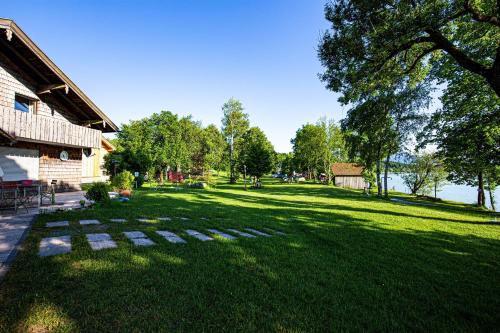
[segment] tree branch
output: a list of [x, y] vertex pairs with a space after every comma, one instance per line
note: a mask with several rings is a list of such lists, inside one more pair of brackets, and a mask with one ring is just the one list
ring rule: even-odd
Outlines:
[[439, 49], [439, 47], [435, 45], [435, 46], [432, 47], [424, 51], [423, 53], [416, 57], [416, 58], [410, 67], [405, 71], [404, 70], [404, 74], [408, 74], [414, 69], [417, 64], [422, 58], [430, 53]]
[[480, 75], [486, 78], [489, 74], [489, 69], [485, 66], [479, 63], [472, 59], [454, 45], [444, 36], [438, 30], [430, 29], [424, 30], [427, 32], [437, 48], [445, 51], [457, 61], [459, 65], [468, 70], [472, 72]]
[[[489, 23], [497, 26], [500, 27], [500, 21], [498, 17], [497, 16], [489, 15], [482, 14], [475, 9], [472, 5], [469, 0], [468, 0], [464, 2], [464, 6], [465, 10], [471, 14], [474, 20], [478, 21], [479, 22]], [[500, 1], [497, 1], [497, 7], [500, 7], [499, 3]]]

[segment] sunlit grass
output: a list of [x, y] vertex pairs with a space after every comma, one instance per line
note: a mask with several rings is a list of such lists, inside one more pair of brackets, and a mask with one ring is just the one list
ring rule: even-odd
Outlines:
[[[264, 189], [244, 191], [242, 185], [222, 185], [210, 190], [166, 189], [160, 191], [138, 190], [130, 203], [121, 203], [82, 212], [70, 212], [39, 216], [15, 264], [0, 286], [0, 331], [112, 332], [131, 331], [387, 331], [455, 331], [459, 330], [490, 331], [497, 329], [500, 288], [500, 225], [491, 224], [492, 215], [465, 205], [444, 203], [438, 207], [409, 206], [366, 196], [358, 192], [311, 184], [297, 185], [268, 184]], [[207, 228], [227, 229], [243, 227], [280, 229], [288, 235], [229, 241], [217, 237], [211, 242], [201, 242], [185, 234], [185, 228], [207, 233]], [[73, 253], [43, 259], [37, 256], [39, 240], [45, 236], [72, 234]], [[118, 244], [118, 248], [93, 252], [86, 241], [85, 233], [107, 231]], [[148, 248], [135, 248], [121, 232], [141, 230], [158, 245]], [[154, 232], [167, 229], [188, 240], [188, 244], [170, 244]], [[44, 227], [46, 221], [70, 220], [70, 227], [50, 231]], [[103, 225], [81, 227], [76, 221], [83, 219], [101, 219]], [[125, 224], [107, 222], [109, 218], [128, 218]], [[157, 221], [157, 217], [172, 217], [172, 222]], [[139, 223], [136, 218], [152, 218], [151, 222]]]

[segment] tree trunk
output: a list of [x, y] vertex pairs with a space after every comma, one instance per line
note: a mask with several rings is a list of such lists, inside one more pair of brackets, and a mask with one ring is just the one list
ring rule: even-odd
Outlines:
[[485, 202], [484, 187], [483, 174], [481, 170], [478, 175], [478, 194], [477, 203], [478, 207], [483, 207], [485, 206]]
[[376, 172], [377, 190], [377, 194], [380, 198], [382, 195], [382, 186], [380, 176], [381, 172], [380, 163], [380, 159], [377, 159], [376, 166]]
[[388, 176], [390, 157], [390, 150], [387, 154], [387, 155], [384, 167], [384, 195], [387, 199], [388, 197]]
[[488, 185], [489, 197], [491, 205], [493, 211], [496, 211], [495, 205], [495, 201], [494, 194], [495, 186], [492, 186], [492, 184], [489, 177], [488, 176], [487, 181]]
[[235, 182], [233, 163], [233, 143], [234, 139], [232, 134], [231, 136], [230, 149], [230, 183], [232, 184], [236, 183]]

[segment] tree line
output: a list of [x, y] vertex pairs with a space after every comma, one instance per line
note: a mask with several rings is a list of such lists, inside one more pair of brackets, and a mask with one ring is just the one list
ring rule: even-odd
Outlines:
[[161, 111], [143, 119], [130, 121], [122, 126], [113, 142], [117, 150], [106, 156], [105, 166], [109, 174], [114, 175], [124, 170], [140, 172], [142, 178], [146, 173], [151, 177], [163, 182], [169, 171], [181, 172], [185, 174], [204, 175], [211, 170], [229, 170], [230, 180], [233, 184], [240, 175], [245, 173], [257, 183], [262, 175], [270, 172], [275, 162], [276, 154], [273, 147], [261, 129], [257, 127], [250, 127], [249, 119], [240, 101], [230, 98], [222, 107], [223, 114], [221, 130], [214, 124], [203, 127], [200, 122], [193, 120], [191, 116], [180, 117], [169, 111]]

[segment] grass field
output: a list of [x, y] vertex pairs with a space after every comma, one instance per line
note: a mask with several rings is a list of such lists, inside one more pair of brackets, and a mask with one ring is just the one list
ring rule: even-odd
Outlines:
[[[312, 184], [298, 185], [267, 184], [262, 190], [243, 191], [242, 186], [222, 185], [210, 190], [188, 190], [138, 191], [132, 201], [80, 212], [71, 212], [39, 216], [11, 270], [0, 285], [0, 331], [114, 332], [131, 331], [362, 331], [496, 331], [500, 326], [500, 224], [489, 223], [493, 216], [464, 205], [444, 203], [438, 207], [410, 206], [365, 196], [358, 192]], [[186, 235], [184, 230], [189, 228], [204, 232], [211, 227], [220, 229], [251, 227], [261, 230], [266, 227], [282, 230], [287, 236], [202, 242]], [[44, 258], [37, 257], [39, 240], [46, 236], [72, 234], [73, 250], [70, 254]], [[92, 252], [83, 234], [96, 231], [109, 233], [118, 244], [117, 248]], [[121, 233], [140, 229], [158, 244], [149, 248], [135, 248]], [[160, 229], [173, 231], [187, 240], [187, 244], [171, 244], [153, 232]], [[190, 221], [175, 219], [170, 222], [138, 223], [135, 217], [188, 216]], [[70, 227], [49, 230], [43, 226], [47, 221], [70, 219]], [[83, 227], [76, 223], [81, 218], [98, 218], [104, 225]], [[107, 218], [129, 218], [126, 224], [108, 223]]]

